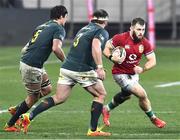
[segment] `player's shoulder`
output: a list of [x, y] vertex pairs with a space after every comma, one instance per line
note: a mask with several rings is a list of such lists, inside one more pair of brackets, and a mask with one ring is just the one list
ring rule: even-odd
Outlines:
[[130, 37], [130, 36], [129, 32], [122, 32], [124, 33], [115, 34], [113, 37], [113, 39], [126, 39]]
[[142, 44], [145, 45], [150, 45], [150, 42], [145, 36], [142, 41]]
[[109, 34], [107, 30], [97, 25], [96, 24], [95, 32], [94, 30], [95, 34], [103, 35], [101, 36], [108, 38], [109, 38]]
[[109, 36], [109, 34], [107, 30], [103, 28], [101, 28], [100, 31], [104, 36]]
[[58, 24], [57, 22], [51, 20], [47, 22], [46, 25], [50, 27], [48, 28], [57, 29], [64, 30], [64, 27], [63, 26]]

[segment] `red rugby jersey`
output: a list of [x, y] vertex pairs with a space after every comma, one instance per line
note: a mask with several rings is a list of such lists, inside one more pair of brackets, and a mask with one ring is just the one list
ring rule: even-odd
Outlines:
[[153, 52], [152, 46], [150, 45], [149, 41], [145, 38], [140, 41], [141, 42], [135, 43], [133, 40], [130, 35], [130, 32], [125, 32], [123, 33], [114, 35], [112, 39], [112, 45], [115, 47], [120, 46], [124, 48], [125, 48], [126, 52], [126, 57], [123, 63], [121, 64], [114, 64], [113, 68], [112, 69], [112, 73], [115, 74], [135, 74], [133, 68], [135, 65], [139, 65], [141, 59], [143, 54], [146, 55], [147, 55]]

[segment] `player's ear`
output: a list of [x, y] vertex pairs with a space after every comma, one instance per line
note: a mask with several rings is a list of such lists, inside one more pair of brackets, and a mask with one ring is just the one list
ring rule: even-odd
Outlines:
[[131, 24], [130, 29], [131, 30], [133, 30], [133, 26]]

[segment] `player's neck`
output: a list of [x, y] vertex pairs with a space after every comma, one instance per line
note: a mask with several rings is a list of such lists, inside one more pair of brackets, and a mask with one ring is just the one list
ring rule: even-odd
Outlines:
[[63, 24], [61, 20], [56, 20], [54, 19], [53, 21], [60, 25], [64, 25]]
[[105, 28], [105, 25], [104, 24], [94, 23], [97, 25], [103, 28]]
[[131, 34], [133, 34], [130, 30], [129, 32], [130, 36], [132, 40], [134, 40], [133, 35]]

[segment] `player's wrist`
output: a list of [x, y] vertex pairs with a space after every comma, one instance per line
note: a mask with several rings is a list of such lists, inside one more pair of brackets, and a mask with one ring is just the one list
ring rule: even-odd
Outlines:
[[103, 69], [103, 65], [97, 65], [97, 67], [96, 65], [97, 69]]

